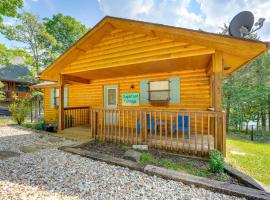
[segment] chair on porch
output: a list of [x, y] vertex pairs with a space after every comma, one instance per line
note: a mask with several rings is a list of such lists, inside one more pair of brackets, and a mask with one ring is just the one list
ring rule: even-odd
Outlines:
[[[152, 130], [152, 134], [154, 134], [155, 129], [155, 125], [157, 129], [159, 124], [157, 120], [156, 124], [155, 122], [156, 121], [152, 119], [150, 122], [150, 114], [146, 114], [146, 126], [148, 131], [150, 131], [151, 128]], [[140, 119], [138, 119], [137, 122], [137, 132], [140, 133], [141, 125]]]
[[185, 134], [185, 138], [188, 139], [190, 139], [189, 130], [189, 116], [184, 116], [184, 127], [183, 124], [183, 116], [181, 115], [176, 116], [178, 117], [178, 127], [177, 126], [175, 123], [175, 121], [173, 121], [173, 125], [172, 130], [174, 134], [177, 130], [177, 127], [178, 129], [178, 133], [182, 134], [181, 133], [184, 129]]

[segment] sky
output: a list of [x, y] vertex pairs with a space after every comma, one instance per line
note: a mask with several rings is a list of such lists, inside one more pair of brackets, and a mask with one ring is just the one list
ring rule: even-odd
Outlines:
[[[41, 18], [48, 17], [58, 13], [62, 13], [73, 17], [90, 28], [100, 21], [106, 15], [152, 22], [198, 30], [199, 29], [210, 32], [219, 32], [221, 26], [225, 23], [229, 24], [230, 20], [238, 13], [244, 10], [248, 10], [254, 13], [255, 21], [259, 18], [262, 17], [266, 18], [264, 26], [258, 33], [261, 39], [265, 41], [270, 41], [270, 0], [24, 0], [24, 10], [36, 14]], [[0, 35], [0, 43], [5, 43], [8, 47], [15, 48], [17, 43], [6, 40], [3, 35]], [[14, 19], [6, 18], [5, 23], [10, 24], [14, 23]]]

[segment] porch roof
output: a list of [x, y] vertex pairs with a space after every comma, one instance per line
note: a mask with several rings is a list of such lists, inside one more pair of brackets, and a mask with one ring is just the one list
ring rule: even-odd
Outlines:
[[[222, 53], [224, 70], [224, 74], [230, 74], [239, 68], [264, 52], [269, 48], [269, 43], [245, 39], [241, 39], [223, 35], [188, 29], [126, 19], [111, 17], [105, 17], [62, 55], [57, 59], [40, 74], [40, 80], [58, 81], [60, 73], [88, 79], [95, 79], [120, 76], [135, 75], [150, 73], [168, 72], [189, 69], [205, 68], [207, 71], [211, 62], [211, 55], [218, 51]], [[133, 42], [137, 42], [137, 50], [129, 48], [136, 43], [127, 42], [127, 38], [133, 36]], [[109, 48], [115, 43], [120, 44], [113, 50]], [[108, 41], [105, 37], [113, 38], [114, 42]], [[141, 43], [138, 42], [141, 37]]]

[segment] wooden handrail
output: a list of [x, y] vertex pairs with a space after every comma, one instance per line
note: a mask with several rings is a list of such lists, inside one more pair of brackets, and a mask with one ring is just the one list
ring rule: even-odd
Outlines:
[[64, 110], [68, 110], [81, 109], [88, 109], [91, 107], [87, 106], [81, 106], [77, 107], [65, 107]]
[[135, 112], [133, 111], [150, 112], [158, 112], [175, 113], [185, 113], [196, 114], [194, 113], [199, 114], [210, 114], [214, 115], [215, 114], [219, 115], [220, 113], [220, 115], [224, 113], [225, 112], [209, 111], [202, 111], [186, 110], [170, 110], [154, 109], [137, 109], [139, 108], [134, 109], [120, 108], [122, 109], [117, 108], [119, 109], [115, 109], [99, 108], [89, 108], [94, 111], [95, 110], [101, 110], [106, 112], [106, 111], [110, 112], [111, 111], [131, 111]]

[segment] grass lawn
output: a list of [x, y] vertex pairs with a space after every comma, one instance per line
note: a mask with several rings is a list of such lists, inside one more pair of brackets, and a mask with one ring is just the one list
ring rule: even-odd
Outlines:
[[227, 140], [227, 156], [226, 161], [233, 166], [237, 168], [259, 181], [268, 186], [270, 186], [270, 139], [266, 139], [262, 142], [253, 142], [243, 139], [229, 136]]
[[1, 116], [0, 119], [0, 126], [11, 125], [11, 124], [15, 124], [15, 123], [12, 119], [11, 117], [7, 117]]

